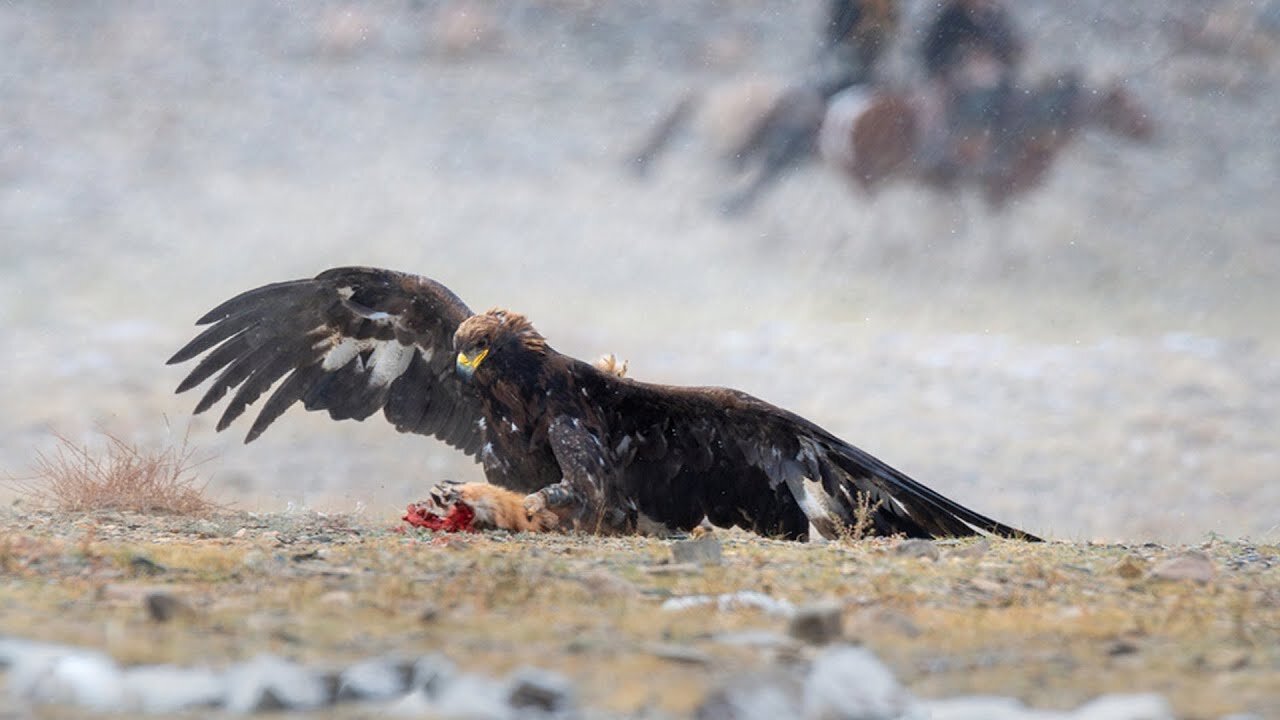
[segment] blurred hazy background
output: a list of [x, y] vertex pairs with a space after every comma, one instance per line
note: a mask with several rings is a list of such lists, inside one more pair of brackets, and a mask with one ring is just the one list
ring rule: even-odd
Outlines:
[[[716, 211], [728, 178], [707, 137], [739, 119], [729, 110], [689, 130], [643, 182], [624, 171], [625, 157], [685, 91], [797, 78], [814, 60], [824, 1], [460, 0], [453, 2], [4, 2], [0, 11], [0, 256], [0, 474], [22, 476], [57, 432], [93, 443], [99, 430], [156, 446], [191, 434], [214, 496], [248, 510], [319, 509], [393, 514], [441, 478], [480, 479], [479, 469], [432, 439], [399, 436], [380, 420], [342, 424], [294, 409], [250, 447], [240, 443], [248, 421], [214, 435], [212, 417], [189, 418], [197, 396], [171, 394], [186, 370], [163, 366], [203, 312], [239, 290], [344, 264], [379, 265], [431, 275], [479, 310], [498, 304], [528, 313], [557, 349], [584, 357], [617, 352], [640, 380], [736, 386], [800, 413], [954, 498], [1012, 524], [1064, 539], [1200, 540], [1210, 533], [1280, 542], [1280, 370], [1275, 316], [1280, 298], [1280, 2], [1186, 0], [1141, 4], [1028, 0], [1010, 5], [1026, 41], [1028, 78], [1075, 66], [1096, 83], [1123, 77], [1158, 125], [1153, 147], [1088, 133], [1062, 155], [1045, 185], [995, 214], [977, 200], [899, 183], [870, 198], [817, 162], [790, 174], [752, 210], [729, 220]], [[917, 36], [934, 3], [909, 2], [885, 75], [911, 80]]]

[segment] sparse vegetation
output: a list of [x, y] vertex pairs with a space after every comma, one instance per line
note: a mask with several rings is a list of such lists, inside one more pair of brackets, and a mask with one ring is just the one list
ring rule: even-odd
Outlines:
[[88, 445], [80, 445], [62, 435], [57, 435], [57, 447], [51, 452], [36, 451], [32, 477], [10, 478], [8, 482], [14, 489], [35, 503], [70, 512], [101, 510], [131, 511], [150, 514], [203, 515], [219, 507], [205, 495], [205, 484], [199, 481], [193, 449], [184, 437], [182, 445], [154, 449], [141, 447], [106, 432], [106, 447], [96, 451]]
[[863, 493], [858, 496], [854, 514], [854, 524], [843, 529], [841, 540], [848, 542], [855, 542], [869, 537], [873, 528], [872, 518], [881, 505], [881, 501], [872, 502], [870, 494]]

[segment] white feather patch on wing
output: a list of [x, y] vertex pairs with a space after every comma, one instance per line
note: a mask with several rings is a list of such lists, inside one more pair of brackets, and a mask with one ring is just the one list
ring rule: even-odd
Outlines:
[[415, 351], [415, 347], [403, 345], [396, 341], [392, 340], [377, 343], [367, 363], [370, 373], [369, 383], [376, 387], [384, 387], [388, 385], [401, 375], [409, 365]]
[[[342, 338], [326, 352], [321, 369], [327, 372], [339, 370], [348, 364], [362, 352], [367, 349], [367, 342], [357, 340], [353, 338]], [[325, 340], [332, 344], [335, 336], [331, 336]]]

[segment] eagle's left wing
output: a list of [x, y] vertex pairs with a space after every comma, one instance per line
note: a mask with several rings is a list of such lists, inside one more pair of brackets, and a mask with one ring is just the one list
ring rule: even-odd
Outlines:
[[1036, 538], [954, 502], [803, 418], [739, 391], [720, 388], [683, 388], [604, 378], [612, 397], [604, 424], [609, 428], [608, 443], [624, 471], [614, 476], [624, 494], [635, 499], [640, 512], [675, 527], [691, 527], [692, 512], [704, 513], [714, 525], [735, 525], [765, 534], [800, 537], [812, 523], [827, 538], [860, 524], [867, 533], [885, 535], [899, 533], [914, 537], [966, 536], [983, 532], [1005, 537]]
[[373, 268], [349, 267], [329, 270], [314, 278], [277, 283], [247, 291], [219, 305], [196, 322], [208, 327], [169, 359], [168, 364], [181, 363], [208, 352], [176, 389], [180, 393], [215, 378], [194, 412], [201, 413], [235, 390], [216, 428], [221, 432], [277, 381], [285, 378], [265, 402], [245, 441], [252, 441], [289, 407], [299, 401], [309, 410], [325, 410], [335, 419], [364, 419], [379, 410], [401, 431], [434, 436], [472, 455], [482, 446], [481, 405], [472, 391], [455, 377], [452, 341], [458, 325], [472, 313], [465, 304], [443, 285], [424, 277]]

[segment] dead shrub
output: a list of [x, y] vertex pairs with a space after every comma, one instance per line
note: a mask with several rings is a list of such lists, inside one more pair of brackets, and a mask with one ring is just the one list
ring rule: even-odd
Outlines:
[[846, 542], [856, 542], [872, 536], [874, 529], [874, 514], [882, 505], [881, 501], [872, 501], [869, 493], [862, 492], [857, 494], [857, 503], [854, 509], [854, 521], [852, 525], [848, 525], [841, 528], [841, 535], [840, 539]]
[[64, 511], [120, 510], [152, 514], [203, 515], [219, 507], [204, 495], [207, 482], [199, 482], [195, 470], [200, 463], [193, 460], [194, 453], [185, 436], [181, 445], [155, 449], [144, 448], [104, 432], [107, 443], [104, 449], [96, 452], [87, 445], [81, 446], [58, 433], [58, 446], [50, 453], [37, 451], [31, 478], [10, 479], [10, 484], [20, 493], [36, 502], [53, 506]]

